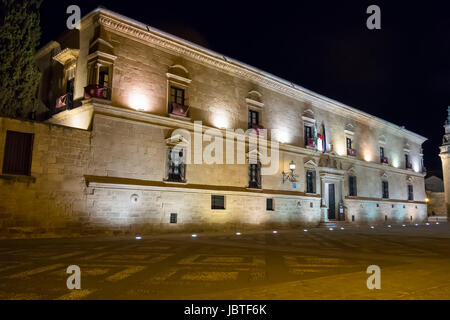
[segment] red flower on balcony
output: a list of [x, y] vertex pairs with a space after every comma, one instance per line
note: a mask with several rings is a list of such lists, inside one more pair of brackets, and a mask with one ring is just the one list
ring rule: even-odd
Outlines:
[[188, 117], [188, 112], [190, 107], [172, 102], [170, 102], [169, 105], [169, 110], [170, 114], [176, 115], [179, 116]]
[[252, 129], [255, 130], [257, 135], [261, 134], [262, 132], [261, 130], [265, 129], [264, 128], [263, 126], [255, 124], [252, 124]]
[[307, 147], [311, 147], [314, 148], [316, 147], [315, 140], [314, 138], [307, 138]]
[[70, 109], [72, 106], [72, 94], [70, 93], [65, 93], [67, 94], [63, 95], [56, 100], [56, 104], [55, 107], [57, 110], [60, 109], [67, 108], [65, 109]]
[[89, 85], [84, 88], [84, 99], [87, 100], [93, 98], [110, 100], [111, 98], [111, 88], [95, 84], [93, 85]]
[[388, 158], [386, 157], [381, 157], [380, 162], [386, 164], [388, 164]]
[[411, 164], [410, 162], [406, 164], [406, 168], [408, 169], [412, 169], [412, 162]]
[[351, 156], [356, 157], [356, 150], [354, 149], [349, 149], [351, 148], [347, 149], [347, 155]]

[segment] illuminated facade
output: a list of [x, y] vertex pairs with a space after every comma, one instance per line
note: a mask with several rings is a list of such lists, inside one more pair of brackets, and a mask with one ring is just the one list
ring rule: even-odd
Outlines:
[[[348, 223], [382, 223], [423, 221], [427, 217], [421, 144], [427, 139], [403, 128], [320, 95], [242, 63], [165, 33], [105, 9], [97, 9], [83, 18], [80, 30], [76, 30], [42, 48], [36, 57], [44, 78], [38, 94], [50, 110], [51, 116], [46, 123], [24, 123], [3, 119], [0, 140], [3, 160], [7, 157], [5, 149], [7, 131], [25, 131], [34, 134], [33, 154], [26, 185], [17, 178], [6, 180], [10, 188], [2, 196], [9, 199], [4, 211], [17, 216], [38, 203], [42, 205], [38, 210], [43, 215], [29, 219], [44, 220], [42, 228], [63, 225], [65, 220], [82, 229], [134, 229], [208, 227], [221, 229], [225, 226], [283, 224], [316, 225], [344, 221]], [[191, 143], [172, 133], [180, 128], [194, 135], [196, 121], [202, 121], [203, 130], [210, 129], [204, 137], [203, 150], [208, 148], [208, 135], [225, 133], [226, 129], [253, 129], [258, 137], [261, 130], [267, 129], [270, 153], [274, 151], [269, 141], [278, 142], [279, 165], [275, 173], [262, 175], [258, 152], [253, 152], [248, 135], [241, 135], [245, 141], [245, 163], [229, 164], [185, 163], [186, 155], [195, 153]], [[22, 209], [16, 210], [13, 202]]]
[[439, 150], [441, 150], [440, 155], [442, 163], [443, 172], [444, 190], [445, 204], [447, 216], [450, 215], [450, 158], [450, 105], [448, 108], [448, 117], [446, 121], [444, 126], [445, 132], [443, 139], [443, 143]]

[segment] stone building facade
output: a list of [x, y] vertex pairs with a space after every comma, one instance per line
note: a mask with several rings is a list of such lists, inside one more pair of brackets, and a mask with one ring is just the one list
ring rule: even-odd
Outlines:
[[434, 175], [425, 178], [425, 187], [427, 199], [426, 200], [427, 202], [428, 216], [437, 217], [442, 220], [447, 216], [447, 212], [445, 203], [444, 184], [442, 179]]
[[[1, 118], [0, 156], [3, 173], [0, 180], [1, 194], [1, 225], [4, 230], [33, 227], [42, 230], [114, 230], [197, 229], [276, 225], [304, 225], [315, 226], [328, 221], [345, 221], [352, 224], [418, 222], [427, 218], [421, 144], [427, 139], [403, 128], [320, 95], [277, 77], [105, 9], [98, 9], [83, 17], [79, 30], [72, 31], [41, 49], [35, 56], [43, 75], [39, 95], [50, 110], [51, 117], [44, 123], [31, 123]], [[33, 134], [32, 155], [28, 170], [16, 175], [10, 158], [13, 153], [12, 142], [23, 141], [15, 132]], [[273, 162], [266, 164], [260, 147], [265, 145]], [[215, 161], [206, 160], [204, 154], [210, 154]], [[232, 129], [236, 131], [233, 137], [225, 134]], [[203, 146], [195, 148], [199, 136]], [[236, 160], [243, 151], [244, 162]], [[244, 142], [241, 150], [237, 141]], [[227, 151], [220, 155], [219, 148]]]
[[443, 139], [443, 143], [440, 149], [440, 155], [442, 163], [443, 174], [444, 188], [444, 192], [446, 213], [448, 217], [450, 214], [450, 105], [448, 108], [448, 117], [446, 121], [444, 126], [445, 132]]

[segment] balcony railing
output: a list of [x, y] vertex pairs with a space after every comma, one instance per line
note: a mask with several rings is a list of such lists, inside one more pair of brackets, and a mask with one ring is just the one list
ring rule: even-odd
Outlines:
[[56, 112], [68, 109], [72, 109], [73, 105], [73, 96], [70, 92], [63, 95], [56, 100], [56, 106], [55, 104]]
[[384, 164], [388, 164], [389, 162], [388, 163], [388, 158], [386, 157], [381, 157], [380, 160], [380, 162]]
[[93, 85], [89, 85], [84, 88], [84, 99], [87, 100], [93, 98], [109, 100], [111, 100], [111, 89], [110, 87], [102, 86], [95, 84]]
[[307, 138], [307, 142], [306, 146], [309, 147], [314, 148], [316, 147], [315, 140], [314, 138]]
[[356, 157], [356, 149], [349, 149], [351, 148], [347, 149], [347, 155], [351, 156]]
[[169, 113], [177, 116], [188, 117], [189, 108], [191, 107], [171, 102], [169, 104]]

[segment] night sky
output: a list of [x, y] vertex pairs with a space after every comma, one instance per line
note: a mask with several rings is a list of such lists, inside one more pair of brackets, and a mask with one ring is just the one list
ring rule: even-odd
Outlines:
[[[80, 5], [83, 16], [100, 5], [134, 19], [183, 38], [273, 74], [316, 92], [399, 125], [428, 138], [424, 144], [425, 166], [430, 170], [442, 175], [438, 148], [442, 141], [443, 127], [450, 101], [450, 2], [382, 1], [306, 1], [287, 2], [281, 1], [212, 1], [204, 2], [182, 1], [156, 1], [110, 0], [106, 1], [44, 0], [41, 10], [42, 46], [66, 30], [66, 7], [72, 4]], [[371, 3], [381, 7], [381, 30], [370, 30], [366, 28], [367, 8]]]

